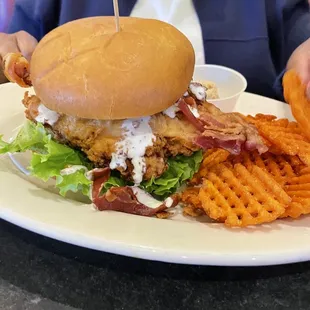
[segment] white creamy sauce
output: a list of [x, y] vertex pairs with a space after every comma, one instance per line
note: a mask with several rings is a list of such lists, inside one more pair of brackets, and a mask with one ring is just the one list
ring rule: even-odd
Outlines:
[[164, 114], [171, 118], [175, 118], [176, 116], [176, 114], [179, 110], [178, 106], [176, 105], [178, 104], [175, 104], [171, 106], [167, 109], [162, 112]]
[[100, 170], [99, 168], [95, 168], [89, 171], [87, 171], [85, 175], [88, 180], [93, 181], [94, 179], [94, 172], [97, 172], [95, 171]]
[[60, 175], [65, 176], [63, 175], [68, 175], [73, 174], [78, 171], [80, 170], [84, 170], [86, 173], [88, 170], [85, 166], [79, 165], [74, 165], [72, 166], [71, 166], [61, 170], [60, 173]]
[[141, 183], [146, 169], [146, 166], [144, 157], [146, 148], [153, 145], [153, 141], [155, 137], [149, 124], [150, 117], [143, 117], [145, 118], [130, 119], [123, 121], [122, 128], [125, 129], [122, 140], [116, 143], [116, 152], [112, 154], [112, 158], [110, 163], [110, 167], [112, 170], [121, 167], [127, 170], [126, 158], [130, 159], [134, 167], [133, 172], [133, 179], [135, 184], [137, 185]]
[[49, 109], [42, 104], [40, 104], [38, 108], [38, 116], [34, 119], [38, 122], [41, 123], [46, 123], [52, 126], [57, 122], [59, 118], [59, 114]]
[[189, 105], [188, 106], [189, 108], [195, 117], [198, 118], [200, 117], [200, 115], [197, 109]]
[[154, 198], [149, 194], [143, 190], [139, 188], [134, 186], [132, 189], [139, 202], [150, 208], [156, 209], [157, 208], [161, 205], [162, 205], [163, 202], [159, 201]]
[[167, 208], [170, 208], [173, 204], [174, 201], [173, 200], [171, 197], [169, 197], [165, 200], [165, 204]]
[[138, 187], [134, 186], [133, 185], [132, 189], [139, 202], [150, 208], [155, 209], [159, 207], [163, 204], [165, 204], [167, 208], [170, 208], [171, 207], [173, 203], [173, 199], [169, 197], [164, 201], [159, 201], [154, 198], [148, 193]]
[[190, 83], [189, 88], [191, 92], [197, 99], [201, 101], [205, 101], [206, 99], [206, 88], [204, 86], [195, 84], [196, 83]]

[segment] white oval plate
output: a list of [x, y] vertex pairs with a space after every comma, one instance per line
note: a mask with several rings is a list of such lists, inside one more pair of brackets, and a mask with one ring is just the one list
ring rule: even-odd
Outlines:
[[[304, 261], [310, 259], [310, 217], [306, 217], [296, 220], [277, 221], [271, 224], [243, 229], [227, 229], [223, 225], [188, 219], [179, 215], [170, 220], [161, 220], [154, 218], [148, 218], [114, 212], [98, 212], [81, 202], [63, 198], [56, 194], [49, 184], [43, 184], [21, 173], [14, 165], [7, 155], [0, 156], [0, 218], [37, 233], [72, 244], [102, 251], [139, 258], [176, 263], [211, 265], [242, 266], [268, 265]], [[11, 83], [0, 87], [0, 131], [6, 139], [10, 138], [14, 129], [24, 121], [21, 99], [24, 91]], [[292, 118], [289, 107], [283, 103], [255, 95], [246, 93], [241, 96], [236, 108], [237, 111], [247, 114], [263, 113], [274, 114], [280, 117]]]

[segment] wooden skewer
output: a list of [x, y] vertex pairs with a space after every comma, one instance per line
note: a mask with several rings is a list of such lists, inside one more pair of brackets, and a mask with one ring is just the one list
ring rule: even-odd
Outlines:
[[116, 31], [119, 32], [120, 30], [119, 14], [119, 11], [118, 0], [113, 0], [114, 11], [115, 19], [116, 27]]

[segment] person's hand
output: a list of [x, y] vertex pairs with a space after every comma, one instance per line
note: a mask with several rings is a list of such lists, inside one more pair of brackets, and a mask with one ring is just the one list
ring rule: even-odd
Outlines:
[[[33, 36], [24, 31], [20, 31], [16, 33], [10, 34], [0, 33], [0, 68], [2, 68], [2, 60], [4, 56], [8, 53], [12, 53], [19, 52], [29, 61], [34, 50], [38, 42]], [[7, 80], [4, 75], [2, 70], [0, 70], [0, 84], [6, 82]]]
[[309, 100], [310, 98], [310, 39], [308, 39], [295, 50], [291, 56], [287, 64], [287, 70], [289, 70], [293, 69], [299, 76], [301, 80], [307, 87], [307, 93]]

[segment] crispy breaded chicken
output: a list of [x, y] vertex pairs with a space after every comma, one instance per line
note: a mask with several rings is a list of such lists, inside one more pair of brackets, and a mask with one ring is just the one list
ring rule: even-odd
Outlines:
[[[111, 160], [112, 153], [116, 151], [116, 143], [121, 140], [124, 129], [121, 128], [122, 124], [121, 120], [112, 121], [83, 119], [62, 114], [56, 123], [51, 126], [45, 123], [45, 126], [52, 134], [55, 139], [72, 147], [83, 151], [92, 162], [98, 167], [103, 167], [108, 166]], [[146, 149], [145, 158], [146, 169], [144, 175], [144, 180], [160, 176], [167, 168], [167, 158], [181, 154], [189, 156], [201, 148], [193, 143], [193, 139], [197, 134], [197, 130], [191, 123], [187, 121], [183, 115], [178, 113], [177, 117], [171, 118], [161, 113], [151, 116], [149, 124], [156, 138], [151, 146]], [[29, 96], [26, 92], [23, 102], [26, 108], [26, 117], [33, 122], [38, 115], [38, 108], [41, 103], [40, 99], [35, 96]], [[127, 160], [127, 169], [118, 168], [123, 175], [130, 178], [132, 174], [133, 166], [129, 160]]]

